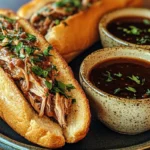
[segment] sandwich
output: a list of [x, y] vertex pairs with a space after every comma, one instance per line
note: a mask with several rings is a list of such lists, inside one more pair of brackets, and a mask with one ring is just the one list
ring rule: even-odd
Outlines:
[[75, 79], [69, 66], [56, 50], [24, 19], [18, 17], [15, 13], [10, 10], [1, 9], [0, 12], [0, 117], [14, 130], [23, 137], [32, 142], [41, 146], [49, 148], [56, 148], [64, 146], [66, 142], [69, 143], [74, 143], [84, 138], [88, 131], [90, 123], [90, 111], [88, 101], [83, 91]]
[[106, 13], [115, 9], [123, 8], [124, 7], [128, 7], [141, 6], [143, 0], [56, 0], [33, 0], [22, 6], [18, 11], [18, 15], [28, 20], [34, 28], [36, 28], [57, 51], [65, 58], [68, 63], [72, 60], [82, 52], [93, 44], [98, 41], [99, 37], [98, 25], [101, 17]]

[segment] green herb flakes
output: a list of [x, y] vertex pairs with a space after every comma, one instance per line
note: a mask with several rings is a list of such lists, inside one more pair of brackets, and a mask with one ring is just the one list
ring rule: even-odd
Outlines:
[[1, 34], [0, 37], [0, 41], [4, 40], [6, 36], [5, 36]]
[[52, 83], [48, 81], [45, 81], [45, 83], [48, 89], [51, 90], [52, 88]]
[[34, 53], [35, 48], [28, 46], [24, 46], [24, 48], [27, 54], [30, 55]]
[[19, 42], [18, 45], [15, 46], [15, 51], [18, 56], [20, 53], [20, 51], [23, 47], [23, 42]]
[[122, 89], [118, 88], [114, 90], [114, 94], [116, 94], [120, 92], [121, 90]]
[[71, 98], [67, 93], [66, 95], [66, 90], [69, 91], [73, 89], [75, 89], [75, 87], [71, 84], [64, 84], [63, 82], [56, 80], [55, 79], [55, 83], [52, 89], [53, 93], [59, 93], [63, 95], [67, 98]]
[[136, 35], [140, 35], [141, 31], [140, 29], [134, 26], [129, 26], [131, 30], [130, 29], [130, 34]]
[[75, 89], [75, 87], [71, 84], [67, 84], [66, 87], [67, 90], [70, 91], [73, 89]]
[[121, 77], [122, 77], [122, 75], [119, 71], [119, 73], [114, 73], [114, 76]]
[[6, 16], [0, 14], [0, 18], [4, 18], [6, 20], [10, 23], [13, 23], [17, 20], [13, 19], [12, 19]]
[[125, 89], [131, 92], [136, 93], [136, 89], [132, 87], [128, 86], [130, 87], [126, 87]]
[[142, 83], [141, 82], [139, 78], [139, 76], [136, 76], [132, 75], [132, 77], [129, 76], [127, 77], [138, 84]]
[[46, 78], [48, 76], [49, 72], [50, 71], [45, 70], [38, 66], [33, 66], [31, 69], [33, 73], [41, 77]]
[[36, 40], [36, 37], [34, 35], [27, 33], [27, 38], [25, 39], [33, 42], [37, 41]]
[[50, 46], [43, 51], [44, 56], [52, 56], [49, 54], [50, 50], [54, 49], [52, 48], [54, 47]]
[[106, 82], [112, 82], [114, 80], [113, 77], [112, 77], [110, 72], [108, 71], [105, 72], [108, 74], [104, 74], [107, 78]]
[[150, 25], [150, 20], [146, 19], [144, 19], [143, 22], [144, 24], [149, 25]]
[[150, 89], [147, 89], [146, 94], [146, 95], [150, 96]]
[[60, 24], [60, 20], [58, 19], [56, 19], [55, 22], [56, 25], [59, 25]]
[[34, 63], [41, 62], [42, 60], [43, 59], [39, 56], [33, 56], [35, 57], [31, 57], [30, 60], [33, 64]]

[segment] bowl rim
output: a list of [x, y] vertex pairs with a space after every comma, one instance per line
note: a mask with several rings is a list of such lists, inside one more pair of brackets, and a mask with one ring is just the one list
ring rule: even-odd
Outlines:
[[[150, 45], [142, 45], [129, 42], [122, 39], [116, 36], [107, 30], [107, 26], [112, 20], [123, 17], [129, 16], [134, 17], [134, 16], [139, 17], [137, 16], [141, 17], [149, 18], [150, 20], [150, 15], [148, 16], [147, 14], [147, 17], [144, 16], [146, 15], [142, 14], [146, 11], [148, 11], [150, 13], [150, 9], [146, 8], [137, 7], [139, 8], [137, 8], [131, 7], [127, 8], [118, 9], [114, 11], [108, 13], [104, 15], [101, 19], [99, 23], [99, 30], [100, 30], [106, 35], [110, 38], [112, 39], [118, 43], [122, 44], [126, 46], [144, 47], [147, 46], [145, 47], [150, 47]], [[123, 15], [122, 15], [118, 17], [117, 14], [119, 14], [121, 12], [126, 13], [126, 11], [134, 11], [132, 12], [136, 11], [134, 10], [139, 11], [139, 13], [135, 15], [136, 14], [132, 15], [133, 14], [128, 15], [130, 14], [126, 15], [127, 14]], [[114, 17], [107, 22], [107, 19], [111, 18], [113, 15]], [[143, 13], [141, 13], [142, 11]]]
[[[149, 53], [150, 55], [150, 51], [145, 49], [133, 47], [129, 47], [121, 46], [119, 47], [115, 47], [99, 49], [93, 52], [86, 57], [85, 57], [80, 66], [79, 75], [81, 79], [80, 82], [82, 85], [81, 81], [82, 82], [81, 80], [83, 80], [88, 87], [96, 93], [101, 96], [105, 97], [109, 97], [119, 101], [125, 102], [127, 101], [135, 103], [145, 102], [146, 101], [150, 101], [150, 98], [136, 99], [129, 98], [125, 98], [117, 96], [114, 95], [106, 92], [98, 88], [89, 80], [88, 76], [91, 68], [97, 64], [99, 63], [95, 63], [88, 71], [87, 75], [84, 73], [85, 65], [87, 61], [90, 61], [90, 58], [102, 53], [110, 52], [114, 50], [121, 51], [123, 50], [121, 49], [126, 49], [130, 51], [132, 51], [134, 48], [134, 51], [138, 51], [139, 53], [141, 51], [145, 53]], [[145, 61], [149, 61], [144, 58], [143, 59]], [[121, 54], [120, 56], [116, 56], [120, 58], [121, 58]], [[134, 58], [129, 56], [128, 56], [128, 58]], [[114, 58], [113, 56], [112, 58]], [[150, 64], [150, 61], [149, 62]]]

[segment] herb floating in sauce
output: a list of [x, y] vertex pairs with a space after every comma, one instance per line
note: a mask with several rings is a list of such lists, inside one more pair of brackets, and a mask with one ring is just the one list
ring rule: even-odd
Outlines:
[[137, 99], [146, 98], [150, 98], [150, 77], [149, 79], [150, 73], [150, 63], [135, 59], [123, 58], [119, 58], [117, 59], [111, 59], [99, 64], [98, 64], [94, 67], [92, 69], [89, 75], [89, 80], [98, 88], [106, 92], [120, 97], [127, 98]]
[[114, 94], [116, 94], [120, 92], [121, 90], [122, 89], [118, 88], [114, 90]]
[[147, 89], [146, 94], [149, 95], [150, 95], [150, 89]]
[[110, 82], [114, 80], [113, 77], [112, 77], [110, 72], [108, 71], [105, 72], [108, 74], [104, 74], [107, 78], [106, 82]]
[[131, 92], [136, 93], [136, 89], [132, 87], [126, 87], [125, 89]]
[[126, 17], [118, 18], [110, 22], [107, 27], [108, 31], [117, 37], [128, 42], [137, 44], [142, 45], [149, 45], [150, 43], [150, 19], [139, 17], [134, 16], [132, 17]]
[[[21, 26], [17, 20], [13, 20], [5, 16], [0, 15], [0, 65], [12, 78], [18, 86], [24, 95], [27, 100], [31, 103], [34, 108], [39, 114], [39, 116], [47, 115], [49, 117], [53, 117], [61, 126], [66, 127], [66, 119], [65, 121], [66, 116], [69, 112], [72, 103], [72, 99], [70, 91], [76, 88], [71, 84], [65, 84], [57, 79], [58, 74], [59, 76], [59, 71], [55, 65], [51, 61], [52, 53], [51, 55], [52, 46], [49, 46], [42, 51], [39, 45], [40, 45], [39, 41], [37, 40], [36, 36], [26, 32]], [[59, 112], [57, 109], [59, 106]], [[62, 113], [64, 114], [59, 114]]]
[[122, 77], [122, 75], [119, 71], [119, 73], [114, 73], [114, 76], [121, 77]]
[[139, 76], [135, 76], [133, 74], [130, 78], [130, 76], [127, 77], [138, 84], [142, 83], [141, 82], [139, 79]]
[[146, 19], [144, 19], [143, 22], [144, 24], [149, 25], [150, 25], [150, 20]]

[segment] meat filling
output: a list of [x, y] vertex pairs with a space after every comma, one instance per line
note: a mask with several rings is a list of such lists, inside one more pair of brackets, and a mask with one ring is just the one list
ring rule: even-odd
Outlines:
[[50, 30], [53, 26], [57, 25], [61, 22], [65, 23], [63, 24], [66, 25], [67, 25], [65, 21], [66, 18], [79, 12], [86, 9], [91, 6], [90, 5], [99, 0], [72, 0], [68, 1], [64, 0], [59, 0], [59, 1], [52, 3], [48, 4], [39, 10], [37, 11], [39, 12], [34, 13], [30, 19], [31, 24], [38, 30], [39, 30], [42, 35], [46, 35], [48, 29]]
[[56, 78], [59, 74], [57, 67], [52, 64], [50, 60], [50, 54], [50, 50], [53, 48], [50, 46], [42, 52], [38, 47], [38, 41], [35, 36], [24, 31], [24, 30], [17, 21], [18, 20], [13, 20], [4, 16], [0, 16], [0, 65], [10, 76], [14, 80], [16, 84], [33, 107], [39, 114], [39, 116], [43, 116], [44, 114], [55, 119], [62, 127], [66, 127], [66, 117], [69, 113], [72, 103], [72, 99], [69, 95], [70, 90], [75, 88], [70, 84], [65, 84], [62, 82], [57, 80]]

